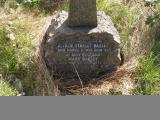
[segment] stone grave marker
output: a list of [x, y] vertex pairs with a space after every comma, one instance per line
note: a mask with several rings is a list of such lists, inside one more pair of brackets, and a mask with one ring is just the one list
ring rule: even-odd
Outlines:
[[71, 0], [70, 3], [69, 13], [68, 24], [71, 27], [83, 27], [87, 26], [88, 28], [88, 26], [93, 27], [97, 26], [97, 17], [96, 4], [96, 0]]
[[121, 61], [120, 54], [120, 37], [110, 17], [106, 15], [103, 11], [96, 13], [96, 0], [70, 0], [70, 8], [69, 15], [65, 12], [61, 12], [52, 22], [47, 32], [45, 37], [46, 41], [45, 46], [45, 60], [48, 67], [51, 73], [60, 77], [64, 77], [71, 78], [80, 76], [82, 78], [89, 78], [97, 76], [98, 74], [107, 72], [112, 70], [116, 68], [120, 65]]

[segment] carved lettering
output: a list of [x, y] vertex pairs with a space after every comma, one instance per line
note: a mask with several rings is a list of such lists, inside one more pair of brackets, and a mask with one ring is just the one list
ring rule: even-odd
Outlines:
[[66, 64], [66, 62], [67, 60], [69, 64], [100, 64], [104, 64], [99, 61], [100, 56], [101, 56], [108, 51], [108, 48], [107, 43], [102, 40], [92, 40], [88, 41], [82, 40], [73, 40], [71, 41], [64, 41], [60, 43], [58, 43], [56, 50], [56, 52], [60, 55], [64, 55], [64, 56], [66, 60], [59, 64]]

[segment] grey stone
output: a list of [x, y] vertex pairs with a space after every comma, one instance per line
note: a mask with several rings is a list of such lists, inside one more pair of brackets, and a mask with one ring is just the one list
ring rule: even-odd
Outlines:
[[46, 63], [52, 74], [65, 77], [71, 77], [78, 76], [78, 74], [81, 78], [86, 77], [94, 77], [99, 74], [102, 73], [112, 70], [116, 68], [120, 65], [121, 61], [120, 54], [120, 38], [119, 34], [115, 28], [111, 18], [101, 11], [102, 12], [98, 12], [97, 16], [98, 20], [98, 26], [94, 28], [80, 27], [72, 28], [68, 27], [67, 22], [67, 18], [68, 14], [65, 12], [59, 13], [58, 17], [54, 18], [49, 28], [48, 29], [45, 37], [46, 41], [44, 51], [45, 55], [44, 55]]
[[96, 4], [96, 0], [71, 0], [70, 3], [69, 11], [68, 24], [71, 27], [82, 27], [86, 26], [89, 27], [96, 27], [97, 25], [97, 17]]
[[18, 96], [25, 96], [27, 94], [24, 92], [22, 92], [17, 95]]

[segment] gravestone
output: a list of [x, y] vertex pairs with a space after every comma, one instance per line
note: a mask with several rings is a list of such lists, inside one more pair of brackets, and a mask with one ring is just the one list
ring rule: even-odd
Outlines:
[[[51, 73], [60, 77], [72, 78], [74, 77], [89, 78], [94, 77], [101, 73], [103, 73], [114, 70], [119, 66], [121, 62], [120, 53], [120, 37], [110, 17], [106, 15], [103, 11], [96, 12], [96, 0], [70, 0], [70, 9], [69, 14], [63, 11], [53, 19], [49, 27], [45, 36], [46, 41], [45, 46], [44, 55], [46, 63]], [[87, 2], [85, 6], [85, 1]], [[81, 7], [78, 7], [79, 4]], [[86, 11], [81, 10], [83, 9]], [[82, 6], [84, 5], [84, 8]]]

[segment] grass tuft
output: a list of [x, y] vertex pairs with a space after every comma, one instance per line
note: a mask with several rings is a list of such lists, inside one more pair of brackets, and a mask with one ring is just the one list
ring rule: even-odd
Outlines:
[[17, 92], [9, 83], [5, 82], [0, 78], [0, 96], [16, 96], [17, 94]]
[[135, 80], [136, 78], [137, 87], [135, 91], [136, 91], [135, 93], [139, 95], [160, 95], [160, 42], [160, 38], [159, 34], [157, 34], [155, 42], [155, 45], [153, 47], [151, 51], [147, 56], [143, 56], [140, 60], [140, 65], [137, 69], [137, 74]]
[[[28, 95], [33, 95], [33, 91], [35, 83], [35, 76], [36, 66], [33, 60], [33, 54], [35, 50], [35, 46], [37, 46], [32, 43], [34, 42], [33, 40], [35, 36], [32, 32], [32, 22], [35, 22], [31, 20], [28, 18], [32, 18], [32, 15], [29, 14], [28, 13], [26, 18], [26, 12], [25, 14], [21, 12], [22, 13], [8, 14], [10, 15], [4, 14], [0, 20], [0, 74], [2, 74], [3, 78], [5, 78], [10, 75], [14, 75], [17, 77], [16, 78], [20, 79], [23, 85], [24, 91]], [[21, 18], [19, 17], [23, 17], [23, 19]]]
[[141, 15], [142, 15], [142, 10], [140, 6], [141, 5], [137, 3], [131, 6], [128, 5], [124, 3], [119, 1], [120, 0], [98, 0], [97, 3], [97, 9], [105, 11], [106, 14], [112, 17], [113, 22], [114, 22], [116, 27], [120, 33], [122, 42], [125, 45], [132, 40], [132, 33], [134, 29], [135, 26], [139, 20]]

